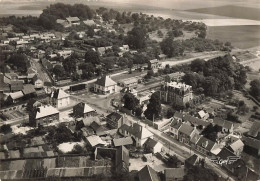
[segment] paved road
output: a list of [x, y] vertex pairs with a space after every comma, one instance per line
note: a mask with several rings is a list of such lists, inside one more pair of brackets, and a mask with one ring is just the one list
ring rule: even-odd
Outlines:
[[51, 80], [49, 76], [45, 71], [44, 69], [43, 71], [43, 68], [40, 62], [39, 63], [39, 59], [35, 59], [28, 57], [30, 59], [31, 65], [36, 71], [37, 69], [38, 77], [44, 82], [51, 82]]

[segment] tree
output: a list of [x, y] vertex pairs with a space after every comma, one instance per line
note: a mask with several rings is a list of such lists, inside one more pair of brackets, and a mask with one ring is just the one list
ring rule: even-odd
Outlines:
[[256, 99], [260, 100], [260, 80], [258, 79], [254, 79], [256, 80], [252, 80], [250, 83], [250, 94], [256, 98]]
[[98, 53], [98, 52], [95, 51], [91, 49], [88, 49], [85, 54], [85, 62], [88, 63], [93, 63], [91, 64], [96, 65], [100, 64], [100, 57]]
[[173, 117], [174, 113], [175, 113], [173, 109], [171, 108], [170, 107], [167, 111], [166, 117], [169, 119], [169, 118]]
[[65, 73], [66, 73], [63, 67], [64, 66], [58, 65], [56, 65], [53, 69], [53, 74], [58, 77], [60, 77], [58, 78], [64, 77]]
[[145, 48], [146, 45], [147, 35], [146, 29], [142, 26], [136, 26], [130, 31], [129, 31], [126, 40], [127, 38], [127, 42], [130, 47], [136, 49], [140, 49]]
[[9, 63], [16, 69], [21, 72], [25, 72], [23, 73], [27, 72], [27, 67], [29, 67], [29, 62], [26, 56], [22, 54], [17, 54], [18, 53], [11, 55], [11, 56], [7, 61], [7, 63]]
[[219, 176], [211, 170], [207, 168], [199, 166], [200, 165], [196, 165], [189, 169], [185, 176], [184, 176], [183, 180], [186, 181], [198, 181], [196, 180], [205, 181], [217, 181], [219, 180]]
[[12, 130], [11, 126], [9, 124], [5, 124], [1, 126], [0, 131], [1, 133], [6, 134], [11, 132]]
[[149, 101], [149, 104], [147, 105], [147, 109], [145, 110], [144, 115], [145, 115], [147, 119], [152, 120], [153, 120], [159, 117], [160, 114], [162, 109], [161, 104], [159, 92], [154, 92], [156, 93], [153, 93]]
[[71, 74], [75, 72], [76, 70], [76, 58], [73, 54], [72, 56], [67, 58], [64, 60], [63, 60], [62, 64], [66, 73]]
[[124, 107], [130, 110], [134, 110], [139, 104], [139, 100], [131, 93], [126, 93], [123, 98], [124, 100]]
[[171, 57], [183, 55], [184, 51], [184, 48], [181, 42], [179, 41], [173, 41], [173, 38], [172, 37], [168, 37], [164, 39], [160, 44], [161, 49], [164, 54], [165, 54], [169, 57]]
[[95, 34], [94, 29], [95, 28], [89, 27], [88, 26], [87, 35], [92, 38]]
[[205, 64], [205, 60], [201, 59], [194, 59], [196, 60], [192, 61], [190, 66], [192, 71], [197, 72], [203, 72], [203, 71]]
[[203, 86], [205, 94], [208, 95], [216, 95], [217, 91], [218, 93], [219, 80], [212, 76], [208, 76], [210, 77], [206, 77], [205, 81]]
[[135, 110], [135, 114], [137, 117], [141, 117], [143, 112], [143, 109], [141, 107], [137, 107]]
[[33, 111], [34, 106], [33, 106], [36, 101], [34, 98], [33, 98], [29, 99], [29, 100], [26, 106], [26, 110], [29, 112]]

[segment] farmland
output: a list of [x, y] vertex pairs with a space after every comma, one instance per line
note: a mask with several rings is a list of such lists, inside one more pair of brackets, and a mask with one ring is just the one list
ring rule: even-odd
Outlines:
[[260, 41], [260, 32], [259, 30], [260, 26], [219, 26], [217, 27], [208, 27], [208, 38], [213, 39], [218, 39], [218, 40], [226, 42], [227, 41], [231, 42], [233, 46], [244, 49], [252, 47], [258, 46]]
[[[191, 9], [187, 11], [206, 14], [211, 14], [221, 16], [225, 16], [230, 17], [243, 19], [260, 20], [260, 9], [254, 8], [244, 7], [229, 5], [225, 6], [222, 6], [209, 8]], [[241, 13], [242, 12], [244, 13]]]

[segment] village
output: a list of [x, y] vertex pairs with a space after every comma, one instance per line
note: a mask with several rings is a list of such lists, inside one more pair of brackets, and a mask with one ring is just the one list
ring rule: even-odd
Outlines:
[[[253, 86], [244, 89], [250, 71], [238, 63], [244, 60], [238, 57], [236, 50], [231, 51], [231, 45], [218, 42], [211, 43], [217, 48], [206, 50], [201, 47], [179, 50], [172, 56], [170, 51], [164, 50], [167, 38], [174, 36], [185, 39], [187, 35], [201, 37], [203, 24], [190, 22], [179, 22], [184, 28], [184, 35], [170, 35], [155, 29], [148, 36], [149, 42], [146, 48], [136, 46], [140, 37], [135, 34], [142, 33], [140, 29], [133, 30], [139, 21], [148, 21], [154, 18], [147, 15], [123, 15], [137, 22], [127, 23], [117, 23], [120, 21], [105, 16], [106, 11], [99, 8], [94, 18], [85, 19], [74, 16], [56, 19], [55, 25], [65, 31], [41, 31], [31, 30], [26, 33], [18, 32], [15, 26], [8, 24], [0, 27], [1, 37], [0, 49], [1, 55], [0, 94], [1, 99], [0, 122], [1, 141], [0, 150], [0, 179], [12, 179], [21, 180], [32, 179], [39, 180], [59, 178], [63, 179], [116, 180], [164, 181], [197, 179], [220, 180], [258, 180], [260, 171], [260, 118], [258, 98], [250, 93]], [[220, 72], [212, 72], [213, 69], [220, 70], [224, 65], [231, 69]], [[159, 44], [155, 39], [165, 39]], [[223, 73], [223, 77], [216, 76], [216, 73]], [[178, 30], [172, 34], [181, 34]], [[124, 41], [125, 37], [133, 39]], [[116, 13], [110, 10], [111, 16]], [[208, 42], [203, 42], [206, 48]], [[177, 43], [178, 47], [185, 46]]]

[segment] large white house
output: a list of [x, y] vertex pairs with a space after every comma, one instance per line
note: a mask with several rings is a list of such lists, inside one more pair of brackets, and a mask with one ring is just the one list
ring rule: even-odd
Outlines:
[[51, 95], [51, 101], [53, 105], [54, 106], [59, 109], [60, 108], [68, 106], [70, 103], [70, 95], [65, 92], [64, 91], [60, 89], [57, 89], [53, 91]]
[[101, 78], [97, 79], [97, 80], [94, 84], [94, 91], [98, 93], [107, 94], [109, 94], [114, 93], [118, 91], [117, 88], [117, 83], [110, 78], [110, 76], [102, 76]]

